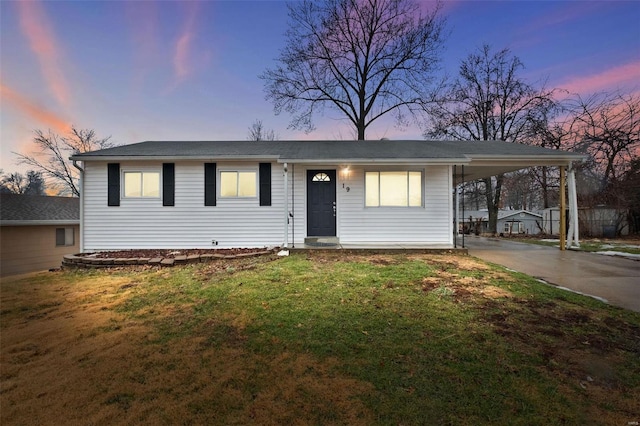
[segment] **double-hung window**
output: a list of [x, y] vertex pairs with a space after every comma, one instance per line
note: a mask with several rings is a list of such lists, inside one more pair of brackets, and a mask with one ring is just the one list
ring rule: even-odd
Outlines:
[[131, 198], [160, 198], [160, 173], [158, 172], [124, 171], [124, 197]]
[[220, 196], [223, 198], [246, 198], [257, 197], [257, 172], [253, 171], [220, 171]]
[[423, 195], [422, 186], [422, 171], [372, 171], [370, 172], [365, 172], [365, 207], [419, 207], [423, 205], [422, 199]]

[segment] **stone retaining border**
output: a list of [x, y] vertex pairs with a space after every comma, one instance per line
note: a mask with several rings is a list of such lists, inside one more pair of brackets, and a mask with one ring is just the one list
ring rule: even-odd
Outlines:
[[98, 258], [90, 257], [90, 254], [85, 255], [81, 254], [69, 255], [64, 255], [62, 263], [62, 268], [105, 268], [138, 265], [147, 265], [165, 267], [171, 267], [177, 265], [181, 265], [197, 263], [209, 262], [221, 259], [233, 259], [262, 256], [277, 253], [279, 248], [269, 250], [267, 249], [259, 251], [246, 253], [241, 253], [234, 255], [226, 255], [214, 253], [209, 253], [198, 255], [178, 255], [174, 257], [159, 258]]

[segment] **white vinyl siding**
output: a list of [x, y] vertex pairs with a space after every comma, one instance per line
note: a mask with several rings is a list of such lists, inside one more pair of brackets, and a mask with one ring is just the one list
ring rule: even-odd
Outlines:
[[[259, 206], [259, 198], [219, 197], [216, 206], [204, 206], [204, 162], [192, 161], [175, 162], [175, 207], [162, 207], [162, 199], [129, 198], [123, 197], [119, 207], [107, 207], [107, 162], [85, 162], [84, 195], [84, 251], [156, 248], [169, 248], [173, 249], [202, 248], [259, 247], [281, 245], [284, 241], [284, 197], [283, 164], [272, 163], [271, 174], [272, 206]], [[289, 244], [302, 245], [306, 236], [306, 170], [336, 169], [337, 234], [342, 244], [413, 244], [453, 247], [452, 179], [450, 166], [407, 166], [405, 171], [421, 172], [421, 206], [408, 208], [388, 207], [370, 208], [365, 206], [365, 171], [403, 171], [399, 165], [386, 169], [351, 166], [349, 173], [343, 173], [339, 165], [323, 164], [288, 164], [289, 209]], [[216, 162], [219, 171], [256, 172], [258, 162]], [[162, 164], [149, 162], [120, 162], [122, 170], [157, 171]], [[221, 183], [218, 178], [218, 195]]]
[[[204, 206], [204, 173], [203, 162], [175, 162], [175, 207], [163, 207], [161, 197], [157, 199], [129, 198], [123, 197], [119, 207], [107, 207], [107, 162], [89, 162], [85, 163], [84, 198], [85, 211], [84, 220], [84, 251], [159, 248], [207, 248], [260, 247], [282, 245], [284, 232], [283, 213], [283, 166], [272, 162], [272, 206], [259, 206], [259, 198], [219, 198], [216, 207]], [[243, 172], [256, 172], [257, 162], [218, 162], [218, 168]], [[121, 170], [157, 171], [162, 164], [147, 162], [120, 162]], [[219, 245], [212, 245], [214, 239]]]
[[[298, 165], [293, 166], [289, 164], [289, 191], [294, 187], [289, 199], [289, 210], [294, 215], [289, 224], [289, 240], [297, 245], [303, 245], [306, 235], [306, 170], [336, 169], [337, 178], [336, 188], [337, 204], [337, 234], [341, 244], [381, 245], [386, 244], [410, 244], [431, 245], [435, 247], [453, 247], [452, 180], [450, 166], [422, 166], [421, 186], [423, 197], [421, 207], [403, 208], [392, 207], [369, 208], [365, 206], [365, 171], [380, 171], [365, 167], [351, 166], [348, 173], [343, 172], [340, 166], [328, 164]], [[388, 171], [401, 171], [399, 166], [390, 167]], [[418, 171], [420, 167], [412, 166], [406, 170]]]

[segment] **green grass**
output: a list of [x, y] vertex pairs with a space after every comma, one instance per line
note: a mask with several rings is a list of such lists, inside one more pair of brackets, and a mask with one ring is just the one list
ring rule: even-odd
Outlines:
[[[547, 343], [546, 330], [536, 330], [524, 349], [514, 351], [513, 342], [496, 333], [492, 321], [494, 313], [512, 310], [510, 330], [523, 327], [517, 320], [539, 321], [526, 307], [533, 301], [542, 304], [564, 299], [570, 305], [580, 298], [545, 287], [527, 278], [491, 280], [492, 284], [516, 293], [517, 300], [479, 301], [462, 303], [454, 297], [456, 291], [443, 285], [430, 292], [422, 291], [421, 277], [437, 276], [441, 269], [420, 261], [399, 261], [396, 256], [389, 265], [339, 261], [339, 257], [321, 267], [303, 255], [296, 255], [258, 270], [224, 276], [212, 286], [202, 286], [189, 279], [190, 270], [186, 269], [173, 278], [184, 285], [165, 284], [162, 291], [144, 296], [145, 302], [156, 305], [162, 300], [172, 304], [202, 302], [176, 314], [189, 316], [189, 321], [181, 322], [179, 327], [157, 324], [162, 331], [160, 339], [178, 338], [223, 309], [233, 316], [249, 316], [251, 324], [244, 330], [248, 352], [274, 356], [284, 349], [299, 353], [311, 353], [318, 358], [337, 357], [341, 362], [340, 369], [343, 373], [373, 384], [377, 392], [367, 397], [366, 403], [381, 423], [495, 422], [516, 424], [547, 423], [551, 419], [571, 419], [576, 422], [587, 422], [585, 400], [572, 401], [565, 398], [548, 398], [558, 393], [558, 384], [550, 381], [545, 358], [531, 345]], [[222, 324], [211, 329], [210, 344], [223, 344], [232, 333], [228, 325]], [[571, 330], [561, 334], [588, 335], [593, 332], [591, 324], [572, 324]], [[548, 330], [556, 330], [561, 318], [544, 319]], [[135, 316], [137, 311], [126, 303], [123, 308]], [[624, 385], [633, 387], [638, 385], [637, 376]], [[619, 374], [630, 379], [635, 375]], [[464, 274], [454, 269], [453, 274]], [[581, 300], [582, 304], [595, 305]]]
[[[200, 367], [188, 373], [190, 378], [220, 375], [210, 354], [224, 349], [237, 354], [237, 373], [225, 378], [224, 387], [234, 389], [234, 398], [193, 399], [200, 391], [192, 389], [171, 389], [171, 395], [189, 394], [189, 401], [183, 405], [191, 417], [184, 422], [245, 423], [254, 404], [267, 394], [287, 401], [276, 418], [262, 418], [263, 423], [326, 424], [556, 424], [623, 424], [640, 419], [637, 397], [640, 392], [640, 315], [544, 285], [524, 275], [493, 268], [466, 256], [392, 255], [369, 256], [337, 252], [299, 253], [274, 261], [246, 260], [225, 268], [213, 269], [200, 265], [158, 271], [66, 273], [70, 276], [88, 274], [98, 280], [104, 275], [131, 278], [134, 285], [115, 288], [115, 308], [116, 317], [97, 333], [119, 333], [133, 322], [151, 330], [136, 351], [171, 352], [174, 344], [184, 348]], [[123, 387], [105, 397], [106, 405], [128, 411], [157, 397]], [[146, 384], [152, 367], [132, 363], [128, 380]], [[185, 368], [179, 357], [161, 364], [163, 370], [173, 372]], [[339, 397], [343, 393], [349, 403], [362, 408], [358, 415], [349, 414]], [[292, 397], [281, 381], [292, 383]], [[42, 303], [33, 305], [41, 310], [50, 305]], [[18, 318], [13, 310], [7, 317]], [[199, 345], [189, 349], [196, 338]]]

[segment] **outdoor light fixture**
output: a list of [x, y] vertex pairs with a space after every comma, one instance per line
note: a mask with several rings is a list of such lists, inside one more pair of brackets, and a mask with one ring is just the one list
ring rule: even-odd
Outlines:
[[[341, 174], [343, 181], [347, 181], [349, 180], [350, 174], [350, 170], [348, 166], [342, 166], [341, 173]], [[344, 185], [346, 184], [343, 182], [342, 187], [348, 192], [350, 191], [350, 187]]]
[[343, 179], [347, 180], [349, 178], [350, 174], [350, 170], [348, 166], [343, 166], [341, 172]]

